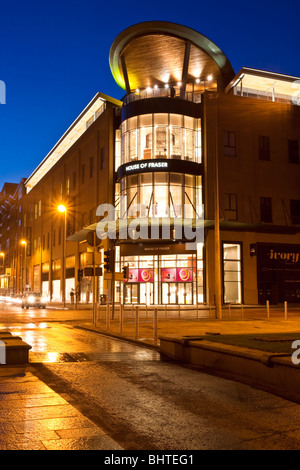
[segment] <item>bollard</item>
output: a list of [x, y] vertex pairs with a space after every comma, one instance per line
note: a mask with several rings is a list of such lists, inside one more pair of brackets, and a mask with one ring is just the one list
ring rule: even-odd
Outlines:
[[266, 301], [267, 313], [267, 319], [271, 318], [270, 317], [269, 304], [269, 300]]
[[153, 336], [154, 342], [157, 343], [158, 339], [158, 309], [156, 308], [154, 308], [154, 325], [153, 332], [154, 330]]
[[136, 309], [135, 322], [135, 339], [138, 339], [139, 331], [139, 308], [137, 305], [135, 311]]
[[179, 320], [181, 317], [181, 307], [179, 303], [178, 307], [179, 315]]
[[284, 301], [284, 315], [286, 321], [287, 319], [287, 301]]
[[243, 308], [243, 304], [241, 304], [241, 318], [244, 319]]
[[124, 333], [123, 332], [123, 324], [124, 310], [124, 306], [122, 303], [120, 306], [120, 334]]
[[109, 330], [110, 328], [110, 304], [107, 304], [106, 309], [106, 329]]

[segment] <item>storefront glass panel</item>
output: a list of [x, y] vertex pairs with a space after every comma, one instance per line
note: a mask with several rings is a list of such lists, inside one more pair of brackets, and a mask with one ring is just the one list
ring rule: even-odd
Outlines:
[[201, 120], [187, 116], [163, 113], [157, 114], [148, 114], [130, 118], [123, 122], [121, 126], [121, 152], [122, 164], [137, 160], [161, 158], [166, 158], [183, 159], [196, 162], [201, 163]]
[[[197, 261], [197, 255], [192, 253], [173, 255], [141, 256], [125, 256], [121, 257], [121, 266], [129, 266], [129, 281], [124, 284], [124, 302], [128, 304], [135, 303], [140, 303], [149, 305], [154, 304], [181, 304], [183, 305], [199, 303], [203, 302], [203, 270], [202, 249], [199, 249], [199, 257]], [[148, 281], [144, 282], [146, 278]]]
[[241, 245], [237, 244], [223, 243], [223, 269], [224, 277], [223, 275], [224, 285], [224, 303], [242, 303], [242, 288], [241, 255]]

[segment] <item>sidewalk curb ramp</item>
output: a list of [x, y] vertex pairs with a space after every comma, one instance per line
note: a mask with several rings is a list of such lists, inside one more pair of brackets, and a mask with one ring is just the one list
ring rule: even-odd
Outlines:
[[198, 367], [204, 371], [208, 372], [258, 388], [292, 401], [300, 403], [300, 365], [292, 364], [291, 354], [275, 353], [267, 353], [257, 350], [227, 345], [219, 343], [210, 342], [199, 336], [190, 336], [160, 335], [160, 352], [163, 357], [175, 360], [183, 364], [187, 364]]
[[14, 336], [8, 331], [0, 331], [0, 337], [1, 345], [5, 344], [5, 363], [3, 364], [0, 363], [0, 367], [4, 367], [7, 365], [12, 365], [29, 364], [29, 351], [31, 348], [31, 346], [24, 342], [21, 337]]

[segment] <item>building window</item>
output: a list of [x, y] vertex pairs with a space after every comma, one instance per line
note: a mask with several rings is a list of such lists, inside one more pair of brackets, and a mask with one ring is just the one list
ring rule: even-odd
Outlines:
[[81, 183], [84, 184], [85, 178], [85, 164], [82, 164], [81, 167]]
[[94, 157], [90, 157], [90, 177], [91, 179], [94, 175]]
[[103, 146], [100, 150], [100, 170], [103, 170], [105, 167], [105, 149]]
[[288, 162], [298, 164], [299, 162], [299, 142], [296, 140], [288, 140]]
[[237, 195], [235, 194], [224, 194], [224, 215], [227, 220], [237, 220]]
[[259, 160], [263, 160], [267, 161], [270, 160], [270, 138], [267, 136], [259, 136], [259, 143], [258, 141], [259, 149]]
[[224, 297], [224, 303], [242, 303], [242, 280], [241, 257], [241, 243], [223, 243], [223, 263]]
[[75, 170], [73, 173], [73, 190], [77, 190], [76, 189], [77, 175]]
[[272, 199], [269, 197], [261, 197], [260, 200], [260, 221], [263, 222], [272, 223]]
[[70, 177], [67, 177], [66, 182], [66, 193], [69, 197], [70, 193]]
[[236, 136], [235, 132], [229, 131], [224, 131], [223, 137], [224, 149], [224, 155], [227, 156], [236, 156]]
[[300, 225], [300, 200], [290, 200], [290, 207], [291, 223], [294, 225]]

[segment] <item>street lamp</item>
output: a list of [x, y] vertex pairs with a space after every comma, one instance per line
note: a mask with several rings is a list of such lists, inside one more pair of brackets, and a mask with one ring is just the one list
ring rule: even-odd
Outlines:
[[65, 294], [66, 286], [65, 287], [66, 281], [66, 274], [65, 270], [66, 262], [66, 227], [67, 207], [62, 204], [60, 204], [57, 209], [60, 213], [64, 213], [64, 227], [63, 242], [63, 246], [62, 267], [62, 284], [61, 288], [63, 305], [65, 307], [66, 298]]
[[[21, 245], [24, 246], [24, 267], [22, 265], [22, 284], [23, 292], [27, 291], [26, 290], [26, 268], [27, 270], [26, 261], [27, 243], [27, 241], [25, 240], [21, 240]], [[23, 270], [24, 268], [24, 273], [23, 274]]]

